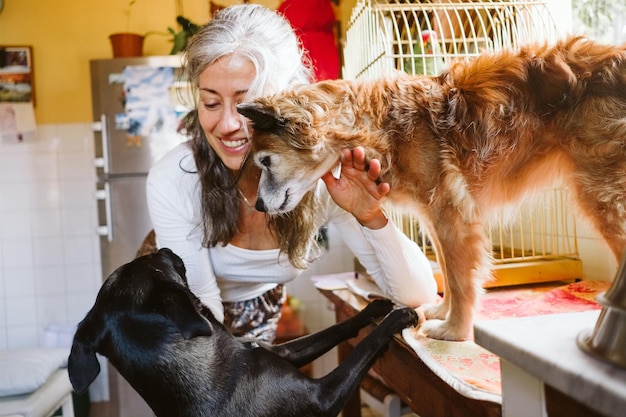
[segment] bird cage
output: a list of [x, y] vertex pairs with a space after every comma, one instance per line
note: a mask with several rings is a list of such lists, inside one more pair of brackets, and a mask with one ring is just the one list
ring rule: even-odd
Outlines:
[[[557, 41], [558, 31], [545, 1], [482, 1], [424, 0], [419, 2], [403, 0], [357, 0], [346, 33], [344, 52], [343, 79], [375, 78], [398, 70], [413, 74], [438, 75], [452, 59], [470, 59], [485, 51], [512, 49], [532, 41]], [[580, 278], [583, 274], [578, 252], [575, 223], [566, 203], [567, 190], [558, 188], [544, 191], [532, 204], [523, 204], [517, 218], [497, 221], [487, 227], [491, 239], [494, 264], [494, 280], [487, 282], [484, 286], [497, 286]], [[420, 229], [418, 221], [413, 216], [397, 212], [390, 208], [390, 217], [408, 237], [419, 243], [427, 255], [434, 260], [435, 255], [427, 237]], [[441, 288], [441, 273], [435, 270]]]
[[531, 41], [556, 40], [558, 32], [545, 1], [479, 1], [425, 0], [420, 2], [397, 0], [358, 0], [353, 10], [347, 31], [344, 57], [343, 78], [352, 79], [377, 76], [397, 70], [418, 74], [437, 75], [450, 60], [475, 56], [484, 51], [512, 48]]

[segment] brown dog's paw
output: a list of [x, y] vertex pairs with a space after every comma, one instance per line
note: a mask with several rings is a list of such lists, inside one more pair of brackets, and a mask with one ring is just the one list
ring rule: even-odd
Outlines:
[[427, 304], [420, 307], [419, 308], [427, 320], [434, 319], [444, 320], [448, 313], [448, 309], [446, 304], [442, 302], [435, 304]]
[[463, 341], [468, 339], [470, 331], [460, 326], [454, 326], [448, 321], [432, 319], [434, 320], [428, 320], [420, 326], [419, 332], [425, 336], [433, 339], [455, 341]]

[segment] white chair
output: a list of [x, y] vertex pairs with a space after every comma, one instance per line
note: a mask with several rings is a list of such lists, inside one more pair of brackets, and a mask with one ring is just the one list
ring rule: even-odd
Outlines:
[[61, 407], [63, 417], [74, 417], [74, 412], [72, 396], [72, 388], [68, 376], [67, 369], [59, 369], [52, 374], [44, 384], [35, 391], [29, 394], [0, 397], [0, 416], [41, 417], [50, 417]]
[[50, 417], [60, 408], [64, 417], [74, 417], [74, 413], [72, 393], [73, 391], [66, 368], [67, 350], [63, 349], [23, 349], [19, 350], [0, 350], [0, 417]]

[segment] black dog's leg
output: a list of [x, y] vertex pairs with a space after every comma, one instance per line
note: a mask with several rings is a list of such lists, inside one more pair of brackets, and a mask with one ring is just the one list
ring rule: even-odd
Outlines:
[[277, 345], [263, 347], [283, 358], [298, 368], [316, 359], [343, 341], [356, 336], [360, 329], [371, 323], [374, 318], [380, 317], [384, 316], [391, 311], [393, 307], [393, 303], [388, 300], [375, 300], [366, 306], [361, 312], [347, 320], [334, 325], [319, 332]]
[[319, 380], [321, 385], [318, 398], [319, 403], [325, 411], [322, 415], [334, 416], [339, 414], [351, 396], [358, 387], [362, 379], [371, 367], [379, 355], [386, 349], [394, 334], [407, 327], [417, 325], [418, 317], [415, 311], [410, 308], [402, 308], [393, 311], [365, 338], [357, 345], [343, 362], [333, 371]]

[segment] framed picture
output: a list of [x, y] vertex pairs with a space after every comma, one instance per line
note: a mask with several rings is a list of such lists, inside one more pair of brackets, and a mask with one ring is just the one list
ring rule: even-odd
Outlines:
[[25, 103], [30, 103], [35, 104], [34, 74], [33, 71], [32, 47], [28, 46], [8, 46], [0, 45], [0, 102]]

